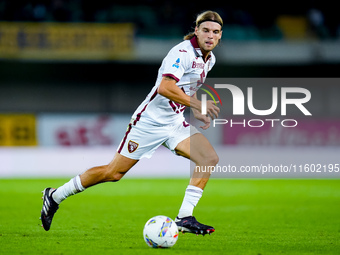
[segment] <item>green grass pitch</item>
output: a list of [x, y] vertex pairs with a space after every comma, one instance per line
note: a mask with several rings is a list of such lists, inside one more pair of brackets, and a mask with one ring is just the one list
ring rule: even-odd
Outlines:
[[55, 217], [50, 231], [46, 232], [40, 227], [41, 192], [46, 186], [58, 187], [68, 179], [21, 180], [6, 179], [0, 180], [0, 254], [172, 254], [329, 254], [340, 254], [340, 180], [302, 180], [214, 179], [210, 180], [194, 213], [199, 221], [214, 226], [217, 231], [210, 236], [198, 236], [191, 234], [180, 234], [176, 245], [169, 249], [155, 249], [147, 247], [142, 236], [143, 226], [148, 219], [156, 215], [166, 215], [174, 219], [182, 202], [188, 179], [131, 179], [127, 178], [117, 183], [107, 183], [95, 186], [78, 195], [68, 198], [61, 206]]

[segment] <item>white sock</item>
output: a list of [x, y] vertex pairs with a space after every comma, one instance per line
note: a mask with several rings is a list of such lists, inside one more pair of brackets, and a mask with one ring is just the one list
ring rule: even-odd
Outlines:
[[184, 218], [182, 217], [192, 216], [194, 208], [195, 207], [202, 196], [203, 191], [202, 189], [192, 185], [188, 185], [187, 190], [186, 188], [185, 195], [183, 201], [183, 202], [179, 211], [178, 218]]
[[52, 195], [52, 197], [55, 201], [55, 202], [59, 204], [68, 197], [72, 195], [76, 194], [85, 190], [81, 183], [80, 176], [78, 175], [70, 180], [70, 181], [66, 183], [62, 186], [57, 189]]

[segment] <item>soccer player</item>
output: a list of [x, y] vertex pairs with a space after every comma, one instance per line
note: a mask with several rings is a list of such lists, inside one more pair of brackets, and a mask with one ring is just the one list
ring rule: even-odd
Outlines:
[[[215, 166], [218, 162], [218, 157], [214, 149], [207, 139], [197, 129], [186, 122], [183, 115], [184, 107], [190, 107], [195, 118], [203, 122], [202, 129], [207, 129], [210, 125], [210, 121], [218, 116], [219, 109], [212, 100], [207, 101], [206, 109], [207, 115], [201, 115], [201, 103], [196, 96], [196, 92], [215, 63], [215, 57], [212, 52], [221, 39], [223, 21], [218, 13], [211, 11], [205, 11], [197, 16], [195, 30], [184, 37], [184, 41], [173, 47], [164, 59], [158, 72], [158, 76], [154, 87], [134, 113], [125, 135], [122, 140], [112, 161], [107, 165], [94, 167], [75, 177], [57, 189], [47, 188], [43, 191], [43, 206], [41, 212], [41, 220], [45, 231], [49, 230], [55, 213], [58, 209], [60, 203], [68, 197], [99, 183], [119, 181], [142, 157], [150, 158], [156, 149], [161, 145], [165, 146], [177, 155], [190, 159], [201, 169], [206, 169], [210, 166]], [[175, 221], [180, 231], [198, 234], [210, 234], [215, 231], [214, 227], [199, 223], [193, 215], [193, 210], [200, 199], [210, 176], [209, 172], [194, 171], [191, 178], [178, 214]]]

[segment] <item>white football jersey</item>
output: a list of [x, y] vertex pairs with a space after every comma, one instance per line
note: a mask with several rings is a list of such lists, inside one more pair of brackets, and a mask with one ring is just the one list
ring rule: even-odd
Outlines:
[[194, 37], [190, 40], [186, 40], [173, 47], [162, 61], [162, 65], [159, 69], [157, 79], [154, 87], [132, 116], [133, 120], [133, 125], [136, 125], [139, 120], [152, 125], [164, 125], [173, 124], [184, 121], [183, 113], [185, 109], [185, 106], [174, 102], [163, 96], [157, 93], [157, 89], [161, 82], [163, 76], [168, 76], [173, 78], [178, 82], [176, 83], [188, 96], [193, 96], [201, 85], [197, 81], [204, 82], [207, 74], [212, 68], [214, 66], [216, 59], [212, 52], [210, 54], [206, 62], [204, 61], [202, 53], [198, 45], [196, 37]]

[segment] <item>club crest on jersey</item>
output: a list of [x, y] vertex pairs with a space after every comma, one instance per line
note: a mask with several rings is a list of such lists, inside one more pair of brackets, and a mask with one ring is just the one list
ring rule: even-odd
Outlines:
[[173, 63], [172, 67], [179, 68], [180, 58], [178, 58], [174, 64]]
[[131, 140], [128, 142], [128, 149], [129, 153], [133, 153], [138, 148], [139, 144]]

